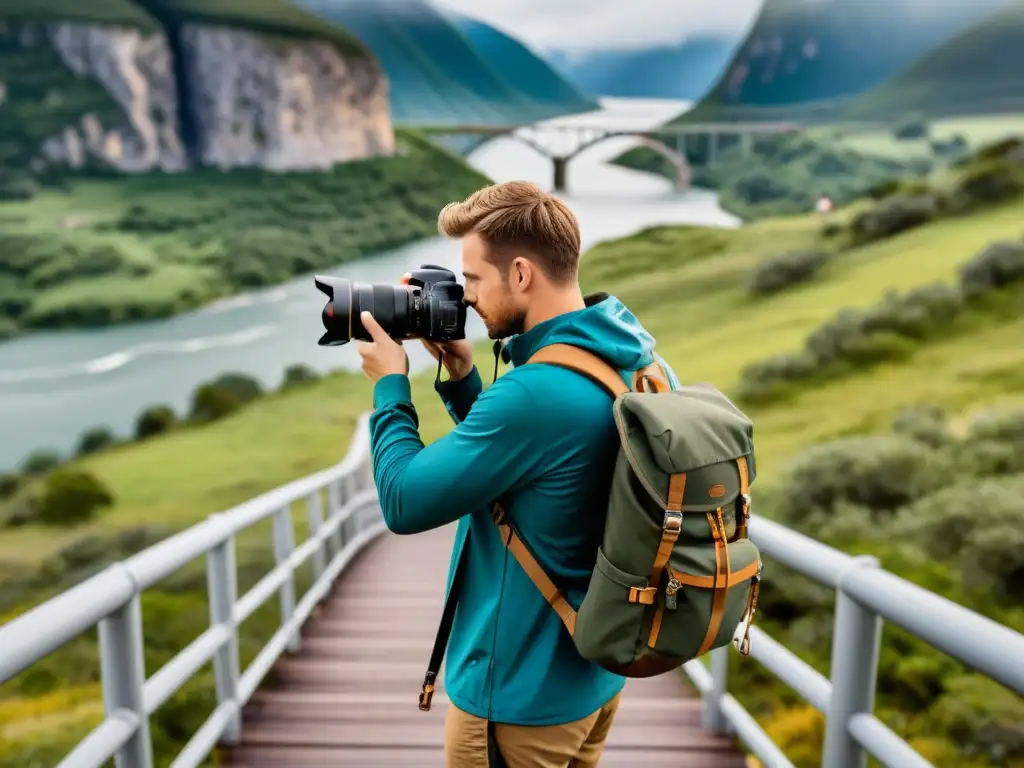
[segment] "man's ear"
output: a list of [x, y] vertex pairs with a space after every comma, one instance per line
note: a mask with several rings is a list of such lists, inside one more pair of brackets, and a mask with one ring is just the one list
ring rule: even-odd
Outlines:
[[516, 286], [521, 290], [525, 290], [532, 284], [533, 278], [533, 265], [526, 259], [520, 257], [515, 259], [512, 264], [513, 272], [512, 278]]

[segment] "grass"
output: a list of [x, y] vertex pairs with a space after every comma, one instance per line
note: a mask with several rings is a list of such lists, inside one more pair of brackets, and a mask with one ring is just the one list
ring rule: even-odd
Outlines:
[[[814, 280], [766, 300], [752, 301], [743, 292], [748, 271], [761, 259], [790, 248], [822, 247], [819, 216], [763, 220], [736, 230], [710, 230], [693, 227], [660, 227], [593, 247], [583, 259], [582, 276], [585, 290], [610, 290], [626, 302], [658, 339], [658, 348], [685, 381], [710, 381], [728, 393], [735, 390], [745, 363], [797, 347], [807, 333], [842, 306], [868, 306], [890, 288], [903, 289], [938, 280], [953, 282], [957, 267], [993, 240], [1021, 235], [1019, 205], [1009, 205], [962, 218], [939, 221], [834, 258]], [[338, 373], [302, 387], [268, 395], [212, 426], [184, 429], [140, 444], [117, 447], [78, 462], [113, 488], [118, 503], [95, 522], [71, 530], [33, 526], [6, 531], [0, 539], [0, 560], [10, 572], [28, 572], [45, 565], [56, 551], [88, 536], [104, 537], [141, 523], [182, 527], [342, 458], [358, 414], [371, 408], [370, 387], [361, 375]], [[1024, 405], [1024, 317], [922, 346], [908, 362], [887, 364], [799, 393], [786, 401], [747, 409], [757, 427], [758, 496], [779, 483], [790, 460], [810, 444], [885, 429], [896, 412], [923, 403], [942, 405], [961, 418], [999, 403]], [[0, 688], [0, 735], [12, 745], [0, 753], [0, 766], [40, 767], [96, 722], [95, 644], [86, 637], [42, 664], [43, 670]], [[206, 627], [202, 563], [177, 584], [147, 595], [148, 670]], [[212, 690], [208, 672], [159, 713], [160, 766], [182, 743], [168, 734], [193, 729], [209, 709]], [[744, 679], [744, 704], [771, 706], [773, 732], [787, 742], [812, 744], [817, 722], [801, 710], [784, 708], [773, 682]], [[413, 377], [413, 392], [426, 442], [445, 434], [452, 424], [432, 389], [433, 370]], [[261, 527], [239, 542], [243, 589], [269, 567], [269, 529]], [[275, 602], [243, 632], [248, 659], [276, 623]], [[489, 342], [477, 344], [477, 362], [487, 382], [492, 364]], [[46, 596], [38, 592], [0, 610], [20, 611]], [[948, 744], [919, 743], [932, 754], [945, 756]], [[51, 726], [65, 735], [48, 746], [41, 742]], [[950, 584], [947, 575], [921, 571], [921, 578]], [[57, 577], [46, 594], [61, 586]]]

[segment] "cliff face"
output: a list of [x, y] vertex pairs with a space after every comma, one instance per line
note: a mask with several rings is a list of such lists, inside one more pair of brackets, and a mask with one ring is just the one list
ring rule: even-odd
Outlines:
[[51, 23], [46, 26], [47, 41], [76, 75], [96, 81], [117, 105], [123, 119], [122, 125], [104, 125], [98, 116], [88, 112], [43, 143], [42, 154], [51, 163], [82, 167], [88, 155], [121, 171], [180, 170], [186, 166], [186, 158], [179, 131], [177, 87], [172, 74], [170, 53], [166, 38], [159, 34], [146, 35], [134, 29], [77, 23]]
[[272, 38], [233, 28], [186, 25], [181, 30], [181, 48], [186, 66], [187, 87], [195, 125], [200, 163], [223, 168], [254, 165], [275, 169], [324, 169], [341, 162], [393, 152], [395, 144], [388, 109], [387, 81], [373, 60], [347, 58], [330, 43]]
[[[388, 106], [387, 80], [374, 59], [347, 55], [329, 42], [267, 35], [231, 27], [185, 24], [170, 32], [145, 32], [130, 27], [78, 22], [53, 22], [46, 24], [24, 23], [8, 29], [10, 43], [30, 59], [0, 75], [12, 122], [25, 121], [22, 110], [10, 106], [19, 91], [19, 76], [27, 84], [33, 71], [30, 62], [49, 56], [47, 92], [36, 94], [52, 111], [43, 122], [45, 132], [17, 129], [22, 144], [20, 164], [81, 168], [89, 164], [109, 167], [122, 172], [176, 171], [199, 165], [223, 168], [260, 167], [279, 171], [325, 169], [337, 163], [394, 153], [394, 139]], [[0, 98], [0, 123], [4, 122], [5, 103]], [[12, 57], [11, 44], [4, 55]], [[91, 99], [79, 97], [88, 90]]]

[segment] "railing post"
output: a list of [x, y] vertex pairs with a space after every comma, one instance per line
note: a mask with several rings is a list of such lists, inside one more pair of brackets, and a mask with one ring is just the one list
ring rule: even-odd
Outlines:
[[230, 537], [207, 553], [207, 571], [210, 619], [213, 626], [222, 626], [230, 629], [230, 639], [218, 649], [213, 658], [218, 707], [229, 701], [234, 701], [236, 711], [221, 737], [221, 743], [227, 745], [236, 744], [241, 736], [241, 720], [239, 712], [243, 703], [238, 700], [238, 688], [240, 673], [239, 638], [234, 613], [237, 600], [237, 576], [235, 542], [234, 536]]
[[[358, 474], [361, 470], [357, 467], [343, 477], [340, 482], [342, 491], [342, 498], [345, 504], [348, 504], [358, 492]], [[358, 532], [358, 520], [355, 515], [350, 515], [341, 526], [344, 532], [343, 537], [346, 544], [351, 541]]]
[[[278, 565], [284, 564], [295, 548], [294, 531], [290, 505], [286, 505], [274, 512], [273, 521], [273, 535], [275, 558]], [[296, 601], [294, 572], [290, 571], [281, 586], [279, 592], [281, 619], [282, 625], [286, 623], [291, 619], [294, 612]], [[287, 646], [288, 651], [294, 653], [300, 649], [300, 640], [298, 630], [290, 636]]]
[[721, 698], [726, 692], [727, 686], [729, 659], [729, 645], [712, 650], [710, 656], [710, 668], [712, 683], [710, 690], [704, 695], [701, 704], [701, 722], [703, 728], [716, 732], [725, 732], [729, 730], [729, 725], [721, 710]]
[[[320, 488], [309, 495], [306, 502], [307, 510], [307, 516], [310, 538], [316, 537], [324, 523], [323, 508]], [[326, 557], [327, 553], [326, 542], [323, 542], [311, 557], [313, 582], [318, 582], [326, 567]]]
[[102, 620], [98, 626], [101, 663], [101, 677], [105, 712], [108, 717], [118, 710], [128, 710], [138, 718], [138, 725], [134, 733], [115, 755], [115, 768], [153, 768], [153, 757], [148, 715], [145, 710], [143, 690], [146, 679], [140, 595], [136, 593], [126, 604]]
[[845, 577], [862, 567], [878, 567], [879, 561], [871, 556], [860, 556], [855, 559], [857, 563], [840, 578], [836, 596], [835, 619], [831, 656], [831, 677], [832, 689], [827, 716], [822, 757], [822, 768], [867, 768], [867, 753], [849, 733], [849, 721], [854, 714], [873, 712], [881, 642], [882, 618], [864, 608], [843, 592], [842, 588]]
[[[334, 517], [340, 513], [343, 505], [343, 499], [340, 481], [332, 481], [327, 488], [328, 510], [328, 518], [333, 520]], [[345, 543], [344, 531], [341, 525], [334, 528], [333, 536], [335, 557], [341, 552], [344, 547]]]

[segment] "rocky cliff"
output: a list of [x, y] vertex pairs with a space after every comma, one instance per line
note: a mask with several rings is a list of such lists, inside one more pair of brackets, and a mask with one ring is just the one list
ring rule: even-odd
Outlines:
[[[79, 169], [88, 166], [112, 168], [122, 172], [175, 171], [200, 165], [222, 168], [259, 167], [278, 171], [324, 169], [341, 162], [393, 153], [394, 139], [388, 107], [387, 80], [374, 58], [344, 52], [327, 40], [271, 35], [227, 26], [187, 23], [170, 30], [76, 21], [6, 22], [0, 22], [0, 164], [29, 165], [38, 171], [50, 166]], [[37, 102], [27, 109], [25, 99]]]

